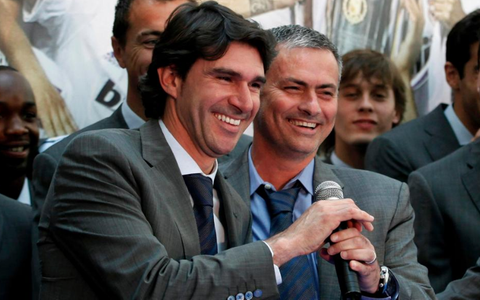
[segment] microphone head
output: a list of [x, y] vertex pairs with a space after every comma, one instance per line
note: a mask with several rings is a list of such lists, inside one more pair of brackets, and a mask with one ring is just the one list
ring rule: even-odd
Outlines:
[[341, 186], [337, 183], [333, 181], [324, 181], [317, 186], [315, 190], [315, 197], [316, 201], [322, 200], [337, 199], [343, 199], [343, 192]]

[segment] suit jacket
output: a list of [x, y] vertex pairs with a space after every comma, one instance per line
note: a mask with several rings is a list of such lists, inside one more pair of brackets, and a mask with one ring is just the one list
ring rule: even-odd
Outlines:
[[115, 129], [84, 133], [73, 140], [67, 148], [59, 165], [47, 197], [39, 226], [40, 238], [38, 245], [42, 264], [41, 299], [224, 299], [239, 292], [261, 290], [265, 299], [278, 296], [271, 253], [267, 246], [261, 242], [233, 248], [244, 244], [251, 240], [251, 218], [249, 209], [232, 188], [217, 174], [215, 185], [221, 204], [221, 217], [229, 249], [214, 256], [201, 256], [197, 229], [189, 194], [173, 154], [164, 137], [157, 120], [152, 120], [137, 130], [127, 130]]
[[32, 219], [32, 212], [30, 207], [0, 194], [0, 299], [4, 300], [15, 299], [32, 299], [32, 246], [31, 241]]
[[[366, 211], [375, 217], [374, 225], [376, 229], [372, 232], [363, 231], [363, 233], [375, 247], [379, 263], [388, 267], [395, 273], [400, 285], [400, 299], [434, 299], [433, 291], [428, 281], [427, 270], [417, 262], [417, 250], [413, 241], [414, 233], [413, 229], [414, 215], [413, 210], [408, 200], [409, 194], [407, 185], [378, 174], [354, 169], [340, 168], [323, 163], [320, 158], [316, 156], [313, 183], [314, 188], [322, 182], [330, 180], [338, 183], [342, 186], [345, 198], [352, 198], [360, 208]], [[220, 167], [225, 178], [237, 191], [245, 202], [250, 205], [249, 185], [248, 150], [241, 156]], [[334, 265], [329, 263], [318, 257], [318, 264], [320, 295], [320, 299], [341, 299], [340, 290]]]
[[42, 153], [36, 156], [33, 167], [33, 173], [32, 180], [34, 191], [32, 199], [32, 206], [35, 217], [34, 218], [35, 224], [38, 224], [43, 205], [54, 174], [60, 159], [71, 140], [81, 133], [93, 130], [97, 130], [111, 128], [128, 128], [122, 113], [121, 106], [116, 109], [112, 115], [78, 131], [68, 136]]
[[383, 174], [403, 182], [407, 182], [409, 174], [415, 170], [434, 161], [438, 160], [460, 148], [458, 141], [449, 123], [444, 114], [444, 111], [447, 105], [441, 104], [437, 108], [427, 115], [401, 125], [376, 138], [369, 144], [365, 159], [365, 169]]
[[467, 270], [465, 274], [462, 278], [449, 283], [446, 289], [441, 293], [437, 295], [439, 300], [465, 300], [480, 299], [480, 257], [477, 261], [476, 265]]
[[411, 201], [418, 218], [415, 224], [416, 235], [415, 240], [419, 250], [419, 261], [429, 269], [430, 280], [434, 289], [437, 293], [443, 291], [450, 281], [461, 278], [469, 267], [473, 266], [480, 254], [480, 140], [463, 147], [445, 158], [422, 168], [411, 174], [409, 178], [409, 184], [411, 191]]

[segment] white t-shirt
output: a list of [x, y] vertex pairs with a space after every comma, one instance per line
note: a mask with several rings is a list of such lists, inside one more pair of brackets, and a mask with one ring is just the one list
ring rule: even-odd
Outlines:
[[33, 47], [44, 53], [61, 71], [67, 86], [70, 90], [64, 99], [79, 128], [82, 128], [108, 116], [119, 106], [126, 97], [128, 80], [126, 71], [119, 67], [113, 55], [111, 40], [116, 0], [81, 0], [38, 0], [31, 9], [26, 3], [23, 8], [23, 20], [25, 24], [25, 29]]

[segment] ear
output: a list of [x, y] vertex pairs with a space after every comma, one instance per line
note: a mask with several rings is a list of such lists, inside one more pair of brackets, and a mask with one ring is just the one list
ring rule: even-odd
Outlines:
[[127, 68], [126, 67], [124, 60], [123, 61], [124, 48], [121, 44], [116, 38], [112, 36], [111, 38], [111, 42], [113, 50], [114, 55], [117, 60], [118, 64], [123, 68]]
[[451, 62], [446, 62], [444, 68], [447, 82], [453, 90], [458, 90], [459, 88], [460, 79], [460, 75], [458, 71], [453, 65]]
[[180, 77], [173, 66], [166, 67], [157, 68], [157, 72], [159, 79], [160, 84], [165, 92], [169, 95], [174, 99], [178, 99], [177, 98], [180, 92], [181, 84], [182, 81]]
[[399, 124], [401, 118], [400, 114], [397, 110], [396, 108], [395, 110], [395, 114], [393, 120], [392, 118], [392, 122], [394, 126], [398, 125], [398, 122]]

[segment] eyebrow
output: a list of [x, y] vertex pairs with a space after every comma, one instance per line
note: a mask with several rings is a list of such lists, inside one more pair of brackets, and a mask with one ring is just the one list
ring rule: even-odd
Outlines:
[[25, 107], [27, 108], [36, 107], [36, 103], [34, 102], [26, 102], [24, 106]]
[[[242, 74], [233, 70], [224, 68], [215, 68], [209, 72], [212, 75], [225, 75], [241, 79], [243, 78]], [[257, 76], [251, 81], [253, 82], [257, 81], [265, 84], [266, 80], [265, 76]]]
[[151, 35], [157, 36], [157, 37], [161, 36], [162, 32], [161, 31], [153, 30], [146, 30], [148, 31], [141, 32], [139, 35], [139, 37], [143, 37]]
[[[27, 108], [36, 107], [36, 103], [34, 102], [26, 102], [23, 106], [23, 108]], [[0, 102], [0, 107], [6, 107], [8, 106], [5, 102], [1, 101]]]
[[[289, 77], [284, 80], [285, 81], [292, 82], [294, 83], [305, 87], [309, 85], [307, 83], [303, 81], [292, 77]], [[320, 88], [321, 89], [325, 89], [330, 88], [337, 89], [337, 86], [334, 84], [325, 83], [327, 84], [323, 84], [315, 86], [316, 89]]]

